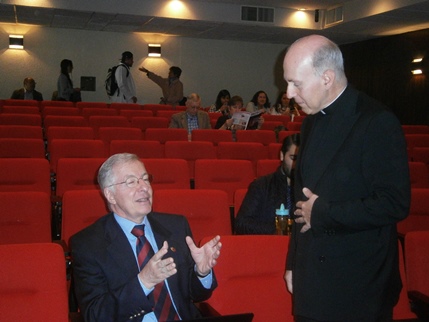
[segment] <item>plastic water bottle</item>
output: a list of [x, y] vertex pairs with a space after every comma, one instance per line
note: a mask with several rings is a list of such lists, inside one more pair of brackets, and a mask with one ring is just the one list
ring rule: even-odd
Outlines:
[[285, 209], [283, 202], [278, 210], [277, 208], [276, 211], [276, 229], [277, 235], [290, 235], [289, 219], [290, 219], [289, 213], [289, 209]]

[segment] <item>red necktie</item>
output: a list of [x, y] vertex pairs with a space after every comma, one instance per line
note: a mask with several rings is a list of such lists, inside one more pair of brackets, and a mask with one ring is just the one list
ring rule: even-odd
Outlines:
[[[159, 322], [179, 320], [173, 305], [167, 288], [164, 282], [162, 282], [155, 285], [153, 293], [155, 305], [154, 312]], [[136, 246], [136, 252], [139, 266], [141, 270], [146, 264], [154, 254], [154, 252], [150, 244], [147, 240], [144, 234], [144, 225], [136, 225], [131, 232], [131, 233], [137, 237]]]

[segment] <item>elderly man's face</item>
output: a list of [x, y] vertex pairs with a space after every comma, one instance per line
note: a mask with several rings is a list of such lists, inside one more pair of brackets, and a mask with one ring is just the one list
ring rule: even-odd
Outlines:
[[[136, 161], [132, 161], [124, 164], [118, 164], [113, 167], [114, 182], [114, 186], [105, 188], [104, 191], [106, 198], [110, 204], [111, 209], [118, 215], [136, 223], [141, 223], [144, 217], [152, 211], [152, 198], [153, 192], [149, 180], [149, 176], [142, 162]], [[134, 181], [131, 185], [126, 183], [130, 178], [138, 180], [138, 182]]]
[[309, 54], [305, 55], [298, 51], [292, 49], [287, 54], [284, 61], [284, 77], [288, 84], [287, 91], [287, 96], [289, 99], [294, 98], [295, 102], [302, 107], [303, 111], [308, 114], [314, 114], [318, 112], [326, 106], [326, 101], [328, 94], [324, 85], [324, 80], [322, 76], [316, 75], [312, 64], [312, 60]]
[[187, 100], [186, 104], [187, 108], [187, 113], [191, 115], [196, 115], [199, 108], [200, 108], [200, 104], [201, 100]]
[[36, 84], [34, 80], [32, 79], [27, 79], [24, 83], [24, 87], [26, 91], [33, 91], [35, 88]]

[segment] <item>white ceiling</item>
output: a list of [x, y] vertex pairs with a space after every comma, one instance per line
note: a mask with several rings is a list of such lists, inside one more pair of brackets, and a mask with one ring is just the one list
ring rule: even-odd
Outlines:
[[[280, 44], [287, 45], [299, 37], [314, 33], [325, 35], [339, 44], [345, 44], [387, 35], [391, 35], [429, 28], [429, 1], [415, 0], [267, 0], [192, 0], [184, 1], [189, 6], [195, 6], [200, 20], [185, 18], [178, 19], [164, 16], [142, 7], [147, 6], [155, 1], [122, 0], [115, 2], [116, 6], [111, 6], [112, 2], [104, 0], [68, 1], [56, 1], [54, 7], [50, 4], [36, 5], [37, 1], [24, 1], [0, 0], [0, 23], [28, 24], [56, 28], [66, 28], [101, 31], [154, 33], [195, 38], [214, 39]], [[325, 10], [341, 4], [344, 8], [344, 21], [328, 28], [324, 27], [323, 20], [314, 28], [298, 28], [294, 26], [284, 26], [278, 23], [251, 23], [241, 20], [240, 11], [242, 5], [268, 7], [275, 8], [275, 14], [289, 14], [293, 9], [304, 8], [313, 15], [315, 9], [320, 9], [322, 18]], [[225, 17], [213, 17], [209, 11], [214, 9], [221, 11], [225, 8]], [[379, 10], [380, 4], [384, 1], [385, 8]], [[120, 2], [128, 11], [118, 6]], [[26, 5], [32, 2], [32, 6]]]

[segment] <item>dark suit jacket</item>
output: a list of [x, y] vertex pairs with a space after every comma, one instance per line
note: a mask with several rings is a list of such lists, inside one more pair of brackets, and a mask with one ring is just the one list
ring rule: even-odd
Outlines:
[[[172, 128], [183, 128], [187, 130], [188, 130], [187, 114], [186, 110], [172, 115], [169, 127]], [[206, 112], [202, 111], [197, 111], [197, 114], [199, 129], [211, 129], [210, 119], [208, 114]]]
[[[405, 140], [399, 123], [394, 115], [372, 99], [350, 87], [327, 109], [327, 116], [318, 114], [307, 117], [302, 124], [301, 141], [295, 176], [295, 201], [306, 200], [301, 188], [306, 187], [319, 196], [312, 207], [311, 229], [305, 233], [299, 233], [303, 224], [294, 224], [286, 268], [293, 270], [294, 314], [325, 321], [368, 321], [381, 312], [386, 312], [394, 306], [397, 301], [401, 287], [398, 262], [396, 223], [407, 216], [410, 202], [410, 188]], [[315, 121], [319, 117], [330, 117], [328, 130], [319, 137], [320, 141], [317, 147], [308, 150], [309, 136]]]
[[[78, 233], [71, 238], [71, 243], [73, 259], [73, 272], [76, 294], [80, 308], [86, 322], [95, 321], [106, 322], [110, 321], [114, 322], [129, 321], [134, 314], [144, 311], [143, 315], [152, 311], [153, 303], [153, 295], [146, 297], [140, 285], [137, 275], [139, 271], [133, 251], [124, 233], [111, 212], [92, 225]], [[148, 216], [158, 247], [161, 248], [164, 240], [168, 242], [170, 248], [165, 257], [173, 257], [177, 267], [177, 273], [167, 279], [174, 302], [182, 319], [190, 319], [199, 316], [199, 312], [191, 301], [202, 301], [209, 298], [213, 290], [217, 285], [214, 278], [211, 289], [204, 289], [194, 271], [194, 263], [184, 237], [191, 234], [187, 220], [182, 216], [170, 215], [151, 212]], [[140, 321], [142, 316], [135, 319]], [[174, 247], [174, 251], [170, 250]]]
[[[14, 91], [11, 97], [11, 99], [24, 99], [25, 92], [24, 88], [22, 88]], [[43, 101], [43, 97], [41, 93], [35, 90], [33, 90], [33, 99], [39, 101]]]
[[275, 234], [276, 230], [275, 221], [276, 211], [282, 203], [287, 206], [288, 185], [287, 180], [280, 167], [274, 173], [258, 178], [250, 184], [248, 190], [237, 214], [235, 222], [235, 230], [236, 234]]

